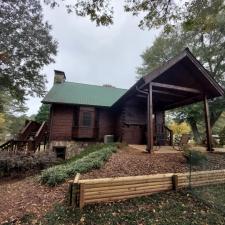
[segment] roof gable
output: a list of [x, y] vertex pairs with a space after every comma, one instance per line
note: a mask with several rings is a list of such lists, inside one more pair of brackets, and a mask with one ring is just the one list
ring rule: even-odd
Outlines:
[[[189, 79], [195, 80], [196, 86], [200, 86], [202, 82], [203, 90], [205, 86], [206, 87], [208, 88], [204, 91], [206, 92], [210, 92], [210, 89], [212, 93], [208, 93], [212, 95], [211, 97], [216, 97], [220, 96], [224, 94], [224, 91], [222, 87], [218, 84], [204, 67], [194, 56], [187, 47], [181, 53], [168, 61], [163, 65], [159, 67], [154, 70], [149, 74], [143, 77], [145, 84], [150, 83], [148, 82], [154, 81], [174, 67], [177, 66], [182, 65], [183, 69], [189, 72]], [[183, 74], [179, 74], [180, 76]], [[171, 79], [172, 81], [172, 76]]]

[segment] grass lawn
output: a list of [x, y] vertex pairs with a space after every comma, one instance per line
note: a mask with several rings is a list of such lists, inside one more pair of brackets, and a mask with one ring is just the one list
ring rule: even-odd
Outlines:
[[224, 212], [224, 217], [225, 215], [225, 184], [217, 184], [219, 185], [214, 185], [206, 186], [195, 188], [191, 191], [192, 195], [196, 196], [200, 201], [204, 201], [205, 202], [211, 206], [216, 208]]
[[[197, 224], [195, 225], [225, 224], [225, 219], [224, 212], [216, 208], [212, 207], [213, 203], [217, 204], [217, 201], [225, 202], [225, 196], [224, 192], [225, 188], [225, 184], [222, 185], [210, 186], [206, 188], [210, 193], [211, 197], [210, 201], [210, 205], [198, 198], [187, 190], [183, 190], [176, 192], [165, 192], [146, 197], [142, 197], [120, 202], [102, 204], [88, 205], [83, 210], [68, 208], [62, 204], [55, 206], [54, 210], [47, 213], [41, 221], [36, 221], [32, 215], [26, 215], [22, 220], [23, 224], [62, 225], [60, 224], [69, 225], [75, 224], [100, 225], [112, 225], [116, 224], [121, 225], [125, 224], [130, 225], [134, 224], [143, 225], [147, 224], [152, 225], [184, 225]], [[201, 188], [195, 189], [201, 193]], [[206, 191], [205, 186], [202, 190]]]

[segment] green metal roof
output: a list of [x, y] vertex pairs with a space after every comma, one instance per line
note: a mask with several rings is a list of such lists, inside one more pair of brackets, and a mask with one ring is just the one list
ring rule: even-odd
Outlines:
[[54, 84], [54, 85], [50, 90], [45, 97], [42, 102], [45, 103], [56, 103], [73, 104], [83, 105], [102, 106], [110, 107], [128, 90], [118, 88], [93, 85], [85, 84], [70, 82], [64, 82], [66, 83], [58, 84]]

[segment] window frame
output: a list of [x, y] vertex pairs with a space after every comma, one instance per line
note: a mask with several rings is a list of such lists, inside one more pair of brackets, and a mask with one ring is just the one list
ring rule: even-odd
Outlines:
[[81, 126], [84, 127], [90, 128], [93, 127], [94, 113], [91, 111], [86, 110], [88, 111], [83, 111], [79, 112], [81, 113]]

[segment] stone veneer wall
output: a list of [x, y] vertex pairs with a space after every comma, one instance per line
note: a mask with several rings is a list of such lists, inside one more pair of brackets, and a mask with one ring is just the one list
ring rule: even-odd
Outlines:
[[65, 155], [65, 159], [68, 159], [80, 153], [83, 149], [89, 145], [89, 143], [85, 142], [69, 141], [51, 141], [49, 144], [49, 149], [50, 151], [54, 151], [54, 148], [60, 147], [64, 147], [66, 148]]

